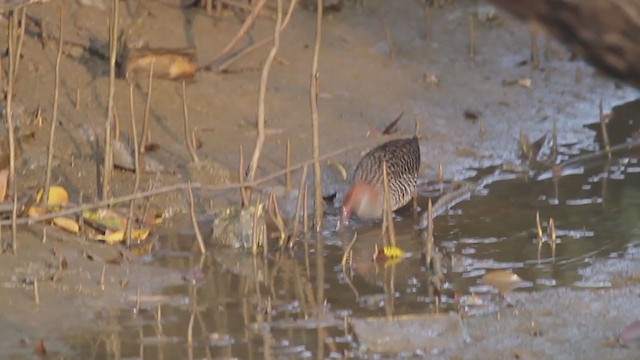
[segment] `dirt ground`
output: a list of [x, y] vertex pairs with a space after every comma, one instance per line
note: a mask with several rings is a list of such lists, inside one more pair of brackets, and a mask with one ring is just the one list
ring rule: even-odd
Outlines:
[[[442, 162], [447, 179], [461, 179], [474, 174], [476, 168], [518, 162], [517, 141], [521, 129], [533, 139], [550, 132], [556, 121], [560, 144], [577, 150], [593, 148], [593, 133], [582, 126], [598, 119], [598, 101], [603, 100], [605, 109], [638, 96], [637, 91], [603, 77], [553, 41], [538, 36], [541, 61], [539, 70], [529, 65], [531, 38], [529, 27], [484, 4], [473, 1], [453, 0], [425, 15], [424, 2], [371, 0], [358, 4], [348, 1], [342, 11], [329, 13], [324, 17], [320, 61], [319, 109], [322, 153], [364, 140], [370, 130], [382, 128], [402, 112], [401, 131], [412, 134], [415, 120], [421, 125], [422, 179], [434, 179]], [[108, 1], [58, 0], [28, 8], [28, 21], [14, 93], [15, 119], [20, 133], [17, 190], [20, 194], [34, 193], [44, 182], [47, 143], [52, 112], [60, 8], [64, 7], [64, 38], [53, 181], [68, 188], [74, 201], [88, 202], [97, 198], [98, 168], [108, 92]], [[52, 230], [45, 245], [41, 242], [42, 226], [36, 225], [19, 230], [19, 256], [4, 254], [0, 265], [2, 321], [13, 325], [2, 327], [3, 350], [20, 339], [48, 337], [82, 325], [95, 316], [94, 309], [119, 304], [128, 306], [139, 285], [151, 291], [181, 280], [175, 271], [136, 263], [123, 267], [106, 265], [105, 292], [100, 281], [103, 265], [118, 253], [112, 246], [74, 240]], [[184, 139], [181, 82], [154, 80], [150, 118], [151, 140], [160, 146], [152, 155], [164, 166], [165, 172], [144, 175], [143, 189], [155, 178], [155, 187], [190, 181], [208, 184], [236, 182], [240, 145], [247, 165], [254, 144], [260, 70], [269, 49], [269, 44], [234, 63], [225, 74], [203, 68], [187, 86], [189, 117], [201, 146], [198, 150], [202, 165], [191, 165]], [[293, 163], [310, 159], [309, 77], [315, 32], [315, 13], [299, 7], [282, 35], [281, 46], [270, 75], [266, 104], [268, 134], [258, 176], [284, 167], [285, 143], [290, 138]], [[127, 30], [129, 45], [162, 48], [196, 47], [199, 67], [207, 66], [238, 31], [247, 12], [229, 8], [219, 16], [209, 16], [201, 9], [180, 9], [178, 0], [122, 1], [120, 26]], [[115, 102], [122, 138], [130, 136], [129, 85], [124, 78], [116, 79]], [[155, 205], [165, 209], [166, 226], [189, 211], [184, 192], [154, 198]], [[241, 47], [273, 34], [275, 2], [271, 1]], [[115, 171], [113, 195], [126, 195], [132, 190], [134, 177], [131, 172]], [[141, 80], [134, 89], [135, 114], [139, 132], [146, 95], [146, 81]], [[237, 200], [234, 195], [198, 192], [199, 210], [213, 200], [217, 206]], [[70, 264], [63, 281], [46, 281], [57, 269], [62, 253]], [[474, 21], [476, 45], [474, 58], [469, 57], [469, 18], [481, 13]], [[338, 158], [350, 164], [357, 160], [361, 151], [351, 151]], [[32, 283], [39, 278], [40, 304], [35, 303]], [[6, 39], [7, 19], [3, 16], [0, 38]], [[49, 344], [49, 348], [64, 352], [64, 344]], [[530, 87], [510, 84], [529, 79]], [[6, 52], [2, 54], [3, 69], [8, 67]], [[35, 116], [41, 109], [42, 122]]]

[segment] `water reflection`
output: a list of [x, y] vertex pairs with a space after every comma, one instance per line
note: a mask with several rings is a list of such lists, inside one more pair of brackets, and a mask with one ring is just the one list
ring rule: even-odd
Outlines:
[[[202, 272], [187, 277], [184, 285], [168, 289], [162, 294], [141, 294], [140, 308], [106, 311], [100, 315], [97, 336], [80, 335], [70, 340], [84, 358], [143, 358], [164, 359], [187, 358], [234, 358], [251, 359], [274, 358], [340, 358], [346, 353], [360, 351], [348, 320], [353, 317], [386, 316], [432, 312], [437, 306], [441, 310], [462, 310], [474, 314], [492, 312], [496, 307], [497, 289], [479, 281], [488, 270], [509, 269], [526, 282], [525, 291], [557, 286], [586, 287], [610, 285], [587, 281], [579, 271], [597, 258], [615, 257], [636, 248], [640, 234], [640, 166], [637, 154], [627, 151], [610, 158], [604, 156], [564, 168], [561, 177], [517, 174], [495, 181], [475, 191], [469, 199], [455, 206], [434, 221], [436, 246], [446, 254], [446, 284], [438, 303], [428, 293], [428, 283], [420, 253], [425, 244], [415, 226], [417, 222], [410, 209], [399, 210], [396, 228], [399, 244], [408, 254], [404, 260], [388, 266], [372, 261], [375, 244], [381, 244], [380, 225], [354, 222], [354, 229], [301, 241], [292, 253], [273, 253], [267, 260], [231, 250], [215, 249], [202, 259], [192, 253], [192, 241], [170, 233], [163, 237], [156, 261], [162, 265], [181, 269], [187, 274], [194, 269]], [[554, 257], [547, 243], [538, 252], [536, 213], [540, 214], [542, 228], [548, 227], [550, 218], [554, 220], [558, 242]], [[346, 271], [342, 263], [344, 249], [352, 238], [354, 230], [359, 234], [353, 248], [350, 271]], [[327, 229], [335, 228], [335, 218], [328, 218]], [[421, 198], [420, 207], [426, 207], [426, 198]]]

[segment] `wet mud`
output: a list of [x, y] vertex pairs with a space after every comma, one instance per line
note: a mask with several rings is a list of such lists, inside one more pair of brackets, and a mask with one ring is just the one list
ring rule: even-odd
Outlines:
[[[6, 251], [0, 264], [0, 306], [4, 307], [1, 357], [29, 357], [36, 353], [41, 338], [50, 355], [71, 358], [264, 358], [440, 356], [444, 358], [489, 358], [634, 359], [634, 350], [619, 346], [615, 336], [640, 315], [638, 303], [638, 151], [632, 149], [569, 163], [565, 161], [604, 148], [597, 108], [602, 100], [613, 145], [636, 140], [637, 91], [598, 74], [551, 39], [539, 34], [540, 65], [531, 64], [531, 28], [497, 9], [471, 1], [420, 2], [371, 0], [345, 3], [338, 11], [328, 11], [323, 20], [319, 97], [321, 154], [366, 140], [402, 113], [399, 134], [413, 135], [416, 121], [421, 135], [420, 210], [441, 196], [439, 174], [443, 168], [442, 189], [458, 182], [491, 178], [434, 220], [436, 247], [444, 254], [445, 282], [438, 305], [430, 295], [420, 253], [424, 245], [410, 208], [396, 212], [396, 232], [406, 258], [391, 267], [371, 261], [376, 243], [380, 242], [380, 223], [354, 221], [350, 228], [336, 233], [337, 211], [329, 205], [320, 243], [313, 233], [302, 238], [292, 253], [270, 254], [267, 260], [239, 251], [215, 247], [202, 259], [195, 245], [186, 190], [152, 197], [152, 207], [165, 212], [144, 256], [131, 249], [74, 236], [49, 225], [33, 224], [19, 228], [18, 256]], [[243, 147], [245, 167], [254, 146], [260, 70], [270, 46], [261, 47], [220, 72], [207, 65], [238, 31], [247, 12], [231, 7], [213, 16], [201, 8], [181, 8], [176, 1], [132, 1], [123, 6], [121, 22], [131, 46], [196, 48], [199, 71], [186, 87], [189, 117], [198, 145], [199, 165], [191, 164], [183, 133], [182, 85], [179, 81], [154, 80], [150, 111], [150, 138], [156, 149], [147, 155], [164, 169], [142, 175], [142, 189], [189, 182], [219, 186], [238, 181], [239, 147]], [[66, 0], [30, 6], [19, 71], [14, 90], [14, 116], [18, 129], [18, 193], [34, 194], [43, 183], [52, 110], [59, 7], [65, 8], [59, 111], [52, 182], [67, 187], [74, 202], [91, 202], [98, 198], [98, 179], [108, 87], [108, 3]], [[300, 6], [284, 33], [267, 88], [267, 138], [257, 177], [285, 168], [287, 140], [291, 143], [292, 164], [311, 158], [309, 83], [316, 13]], [[436, 310], [459, 315], [467, 339], [451, 347], [381, 349], [370, 347], [349, 320], [432, 313]], [[532, 169], [521, 157], [518, 140], [523, 132], [531, 139], [549, 138], [557, 128], [558, 168]], [[197, 214], [204, 225], [212, 212], [239, 204], [239, 192], [195, 190]], [[129, 83], [120, 77], [116, 81], [115, 104], [122, 142], [130, 140]], [[522, 278], [521, 286], [505, 295], [481, 279], [493, 270], [508, 270]], [[241, 47], [272, 35], [275, 2], [269, 2]], [[147, 92], [146, 80], [138, 79], [133, 88], [134, 110], [139, 135]], [[553, 217], [558, 239], [553, 255], [548, 241], [537, 247], [536, 212], [545, 231]], [[120, 169], [115, 172], [113, 195], [127, 195], [133, 191], [134, 173]], [[350, 171], [368, 147], [345, 152], [333, 159]], [[342, 254], [357, 230], [350, 273], [343, 272]], [[269, 187], [283, 187], [283, 175], [264, 185], [266, 199]], [[470, 18], [475, 29], [474, 55], [470, 56]], [[1, 227], [3, 242], [11, 235], [7, 226]], [[336, 185], [337, 205], [344, 186]], [[542, 157], [551, 151], [548, 142], [542, 148]], [[301, 175], [293, 172], [294, 188]]]

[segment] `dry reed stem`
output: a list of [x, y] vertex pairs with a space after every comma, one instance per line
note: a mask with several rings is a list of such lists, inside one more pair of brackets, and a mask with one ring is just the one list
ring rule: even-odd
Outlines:
[[140, 287], [138, 287], [136, 293], [136, 303], [134, 311], [135, 314], [139, 314], [140, 306]]
[[[291, 147], [290, 138], [287, 138], [286, 147], [286, 168], [290, 168], [291, 162]], [[285, 188], [287, 192], [288, 193], [291, 189], [291, 171], [288, 171], [285, 175]]]
[[39, 291], [38, 284], [38, 280], [37, 275], [34, 279], [34, 299], [36, 304], [39, 304], [40, 302]]
[[[266, 38], [259, 41], [252, 45], [245, 48], [236, 54], [232, 56], [220, 65], [218, 66], [217, 71], [222, 72], [224, 71], [236, 61], [246, 55], [267, 44], [273, 40], [274, 36], [270, 36]], [[284, 19], [281, 26], [280, 31], [282, 32], [288, 24], [295, 8], [295, 6], [298, 0], [291, 0], [290, 4]]]
[[351, 262], [351, 258], [352, 248], [357, 238], [357, 232], [356, 232], [353, 237], [352, 239], [345, 249], [341, 260], [341, 264], [343, 272], [346, 274], [346, 272], [347, 262]]
[[531, 29], [530, 33], [531, 47], [531, 64], [533, 69], [539, 69], [540, 65], [540, 59], [539, 52], [537, 31], [535, 29]]
[[212, 61], [213, 63], [219, 60], [228, 54], [235, 45], [237, 44], [244, 34], [246, 34], [251, 27], [258, 15], [263, 6], [266, 4], [266, 0], [259, 0], [254, 6], [251, 12], [247, 17], [241, 28], [231, 41], [227, 45]]
[[190, 124], [188, 114], [187, 104], [186, 89], [186, 83], [183, 79], [182, 86], [182, 95], [183, 109], [184, 123], [185, 139], [187, 147], [193, 163], [198, 163], [199, 159], [195, 148], [195, 144], [191, 140], [189, 134]]
[[115, 141], [119, 141], [120, 137], [120, 129], [121, 131], [120, 124], [120, 120], [117, 109], [115, 109], [115, 104], [114, 106], [114, 110], [113, 114], [114, 120], [114, 133], [113, 138]]
[[296, 203], [296, 209], [293, 222], [293, 227], [291, 245], [297, 240], [299, 229], [300, 214], [302, 209], [303, 203], [303, 192], [306, 187], [306, 183], [308, 167], [306, 164], [303, 168], [302, 175], [300, 182]]
[[[238, 181], [243, 183], [244, 179], [244, 160], [243, 147], [241, 144], [239, 147], [239, 154]], [[244, 187], [240, 187], [241, 200], [242, 200], [241, 206], [244, 207], [249, 205], [249, 198], [248, 189]]]
[[[134, 180], [133, 195], [138, 192], [141, 177], [140, 162], [140, 154], [138, 144], [137, 132], [134, 111], [133, 83], [129, 83], [129, 101], [130, 109], [131, 135], [133, 140], [134, 162], [135, 179]], [[127, 224], [125, 237], [129, 245], [131, 242], [131, 234], [133, 222], [133, 215], [135, 199], [130, 201], [127, 219]]]
[[192, 188], [189, 182], [188, 191], [189, 196], [190, 214], [192, 223], [201, 253], [202, 254], [206, 254], [206, 250], [203, 238], [198, 225], [196, 217], [195, 208], [194, 198]]
[[99, 282], [99, 284], [98, 284], [101, 290], [105, 290], [105, 281], [106, 265], [103, 265]]
[[439, 163], [438, 174], [438, 181], [440, 188], [440, 192], [443, 193], [444, 191], [444, 186], [445, 174], [444, 165], [443, 163]]
[[318, 81], [319, 77], [318, 68], [318, 63], [321, 41], [323, 6], [323, 0], [317, 0], [316, 35], [312, 63], [310, 85], [310, 102], [313, 142], [312, 140], [314, 164], [315, 195], [314, 197], [315, 213], [315, 228], [318, 233], [321, 229], [323, 216], [322, 197], [322, 183], [321, 170], [319, 156], [320, 147], [319, 138], [319, 120], [317, 100], [318, 96]]
[[274, 32], [274, 42], [263, 67], [259, 88], [257, 126], [257, 134], [256, 143], [249, 170], [248, 179], [250, 181], [254, 180], [258, 164], [265, 139], [265, 102], [267, 87], [267, 83], [271, 67], [274, 60], [280, 44], [280, 30], [282, 19], [282, 0], [277, 0], [277, 11], [276, 24]]
[[308, 228], [308, 189], [305, 185], [303, 196], [303, 233], [307, 234]]
[[64, 10], [61, 6], [59, 18], [60, 22], [59, 39], [58, 49], [56, 58], [55, 69], [55, 79], [53, 101], [53, 113], [50, 126], [50, 130], [47, 154], [47, 161], [45, 179], [44, 190], [42, 200], [44, 204], [48, 204], [48, 198], [51, 180], [52, 164], [53, 160], [54, 146], [55, 132], [57, 121], [59, 93], [60, 71], [60, 65], [62, 53], [63, 37], [63, 28]]
[[285, 224], [280, 212], [277, 198], [273, 189], [270, 196], [269, 204], [273, 205], [273, 212], [270, 205], [268, 213], [272, 221], [277, 227], [280, 234], [280, 246], [283, 247], [282, 245], [286, 245], [286, 241], [289, 234], [287, 234]]
[[469, 15], [469, 48], [468, 50], [469, 54], [469, 58], [474, 59], [475, 59], [476, 51], [476, 39], [475, 24], [475, 20], [473, 15]]
[[558, 135], [557, 126], [557, 122], [554, 118], [553, 126], [552, 141], [552, 163], [555, 164], [557, 160], [558, 156]]
[[600, 100], [599, 105], [599, 120], [601, 127], [602, 134], [605, 147], [605, 151], [608, 153], [608, 157], [611, 158], [611, 147], [608, 132], [608, 130], [606, 126], [606, 118], [604, 114], [603, 107], [603, 102], [604, 101]]
[[555, 226], [555, 222], [553, 218], [550, 218], [549, 223], [548, 229], [550, 234], [550, 241], [552, 252], [552, 258], [555, 258], [555, 253], [557, 241], [557, 238]]
[[[253, 214], [252, 221], [252, 254], [255, 255], [258, 253], [259, 246], [260, 246], [259, 242], [257, 229], [258, 225], [258, 221], [261, 203], [261, 198], [262, 197], [258, 196]], [[266, 255], [266, 251], [267, 245], [266, 243], [262, 245], [265, 249], [265, 257]]]
[[102, 179], [102, 191], [101, 196], [102, 200], [109, 198], [110, 194], [111, 179], [113, 168], [112, 137], [111, 123], [113, 119], [115, 86], [115, 69], [118, 41], [117, 32], [119, 17], [119, 0], [113, 0], [112, 5], [112, 12], [110, 28], [110, 43], [109, 66], [109, 89], [107, 109], [107, 116], [105, 122], [104, 155], [104, 159]]
[[164, 338], [164, 333], [162, 325], [162, 318], [161, 303], [157, 303], [156, 320], [156, 330], [158, 338]]
[[[94, 203], [78, 205], [74, 207], [37, 217], [16, 219], [16, 224], [20, 225], [27, 224], [31, 224], [53, 219], [55, 217], [71, 215], [80, 212], [117, 204], [130, 201], [133, 199], [141, 199], [177, 191], [188, 190], [189, 183], [179, 183], [177, 184], [169, 185], [159, 188], [155, 188], [135, 194], [131, 194], [100, 201]], [[244, 187], [254, 187], [277, 178], [283, 175], [288, 171], [304, 167], [312, 164], [317, 160], [313, 159], [309, 159], [298, 163], [287, 169], [283, 169], [257, 179], [253, 181], [245, 181], [232, 184], [216, 185], [207, 185], [196, 183], [191, 183], [192, 189], [200, 189], [206, 191], [222, 191], [238, 189]], [[334, 157], [348, 151], [363, 147], [373, 145], [370, 141], [365, 141], [324, 154], [319, 159], [320, 161]], [[13, 224], [11, 220], [0, 220], [0, 226], [4, 226]], [[373, 143], [373, 144], [395, 138], [400, 138], [400, 136], [392, 137], [388, 136]], [[307, 215], [306, 212], [307, 204], [305, 195], [305, 202], [303, 207], [306, 220]], [[308, 227], [305, 224], [305, 232]]]
[[75, 106], [76, 111], [77, 110], [80, 110], [80, 88], [76, 88]]
[[142, 129], [139, 152], [144, 154], [148, 140], [149, 128], [148, 130], [149, 117], [151, 102], [153, 78], [155, 59], [152, 59], [150, 64], [149, 71], [148, 84], [147, 95], [145, 103], [145, 108], [143, 120]]
[[543, 240], [543, 233], [541, 224], [540, 219], [540, 215], [538, 210], [536, 213], [536, 220], [537, 236], [537, 240], [540, 244]]
[[429, 218], [427, 230], [427, 235], [425, 247], [425, 251], [426, 265], [428, 269], [431, 265], [431, 261], [433, 258], [433, 248], [434, 240], [433, 233], [434, 229], [433, 218], [433, 208], [431, 199], [429, 199], [427, 213], [428, 218]]
[[[18, 41], [16, 53], [15, 65], [14, 72], [14, 76], [17, 77], [20, 62], [22, 46], [24, 38], [26, 25], [26, 12], [27, 8], [26, 6], [21, 9], [20, 33], [18, 35]], [[62, 7], [61, 10], [62, 13]]]
[[9, 184], [8, 188], [13, 192], [13, 203], [11, 219], [12, 245], [12, 250], [15, 256], [17, 253], [17, 188], [15, 172], [16, 150], [15, 127], [13, 121], [13, 91], [15, 68], [14, 29], [15, 29], [15, 14], [12, 10], [9, 15], [8, 30], [9, 65], [8, 74], [7, 86], [6, 105], [5, 112], [9, 134]]

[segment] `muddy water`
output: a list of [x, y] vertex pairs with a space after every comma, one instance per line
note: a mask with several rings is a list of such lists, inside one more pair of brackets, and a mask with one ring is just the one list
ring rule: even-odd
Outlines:
[[[415, 226], [417, 222], [410, 209], [399, 210], [396, 224], [399, 246], [407, 251], [407, 258], [398, 263], [385, 266], [371, 261], [375, 244], [380, 242], [380, 224], [354, 222], [351, 229], [334, 232], [336, 218], [328, 217], [323, 237], [298, 243], [294, 252], [287, 254], [271, 254], [267, 262], [240, 253], [218, 249], [202, 259], [193, 255], [193, 239], [172, 235], [163, 236], [151, 262], [185, 272], [185, 285], [171, 288], [160, 294], [140, 294], [140, 306], [99, 314], [100, 330], [93, 334], [78, 334], [69, 338], [74, 352], [84, 359], [121, 358], [169, 359], [182, 358], [340, 358], [344, 353], [362, 355], [357, 338], [347, 323], [347, 319], [357, 317], [430, 313], [436, 306], [443, 310], [460, 310], [471, 316], [491, 313], [500, 298], [497, 290], [481, 281], [484, 274], [495, 269], [511, 270], [523, 279], [517, 291], [530, 291], [556, 287], [587, 288], [610, 287], [611, 283], [584, 276], [581, 271], [596, 259], [620, 257], [637, 246], [640, 235], [640, 154], [622, 150], [610, 158], [602, 156], [562, 167], [562, 175], [554, 177], [549, 171], [518, 173], [496, 172], [492, 182], [478, 189], [468, 198], [434, 220], [437, 249], [445, 253], [446, 283], [438, 305], [428, 295], [427, 281], [420, 257], [423, 241]], [[537, 244], [536, 212], [545, 233], [553, 217], [558, 241], [554, 257], [549, 243]], [[344, 248], [356, 231], [359, 235], [353, 246], [352, 271], [345, 273], [341, 263]], [[560, 149], [562, 158], [573, 156], [568, 146]], [[439, 191], [423, 193], [436, 198]], [[423, 208], [427, 200], [424, 196], [419, 202]]]

